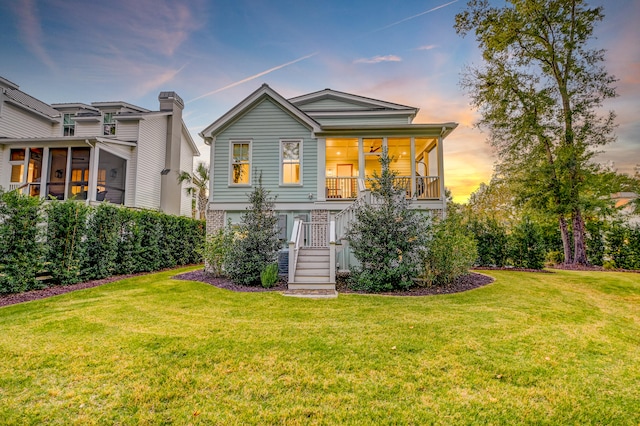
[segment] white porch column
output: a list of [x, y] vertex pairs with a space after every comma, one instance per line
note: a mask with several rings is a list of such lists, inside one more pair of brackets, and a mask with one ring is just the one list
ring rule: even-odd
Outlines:
[[91, 202], [96, 201], [97, 195], [97, 181], [99, 162], [99, 158], [100, 148], [97, 146], [90, 148], [90, 154], [89, 165], [90, 163], [89, 171], [88, 194], [87, 200]]
[[411, 193], [412, 199], [416, 197], [416, 156], [415, 141], [415, 137], [410, 137], [410, 152], [411, 164], [410, 162], [411, 168]]
[[46, 199], [47, 199], [49, 177], [50, 173], [49, 168], [50, 170], [49, 147], [44, 147], [42, 157], [42, 165], [40, 183], [40, 197]]
[[363, 138], [359, 136], [358, 141], [358, 162], [359, 166], [358, 177], [364, 179], [365, 177], [365, 159], [364, 155]]
[[446, 218], [446, 205], [445, 190], [444, 175], [443, 152], [443, 137], [439, 135], [437, 144], [438, 166], [438, 173], [440, 184], [440, 198], [442, 202], [442, 219]]
[[318, 152], [317, 159], [317, 201], [325, 201], [326, 199], [326, 156], [326, 138], [317, 138], [317, 148]]

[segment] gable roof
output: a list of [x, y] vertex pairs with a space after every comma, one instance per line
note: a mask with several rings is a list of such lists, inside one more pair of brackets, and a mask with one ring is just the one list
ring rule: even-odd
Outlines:
[[230, 110], [198, 134], [206, 140], [212, 137], [237, 119], [265, 99], [270, 99], [291, 115], [294, 118], [313, 131], [319, 131], [321, 125], [271, 88], [265, 83], [259, 88]]
[[[353, 109], [375, 111], [383, 110], [392, 111], [401, 111], [405, 113], [413, 113], [414, 116], [419, 109], [413, 107], [390, 102], [342, 92], [327, 88], [323, 90], [295, 97], [289, 99], [290, 102], [307, 112], [314, 111], [313, 104], [319, 104], [319, 101], [328, 100], [338, 101], [343, 104], [345, 109], [349, 109], [349, 105], [353, 105]], [[326, 109], [322, 108], [320, 110], [324, 111]]]

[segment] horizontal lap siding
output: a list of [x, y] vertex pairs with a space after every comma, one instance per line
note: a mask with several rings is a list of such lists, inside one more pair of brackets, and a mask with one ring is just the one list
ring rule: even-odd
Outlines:
[[0, 136], [4, 137], [13, 138], [42, 137], [59, 136], [53, 133], [54, 129], [53, 124], [49, 121], [38, 117], [8, 103], [3, 103], [0, 119]]
[[[262, 183], [279, 202], [309, 202], [308, 193], [314, 193], [317, 198], [317, 149], [316, 140], [310, 137], [311, 131], [278, 106], [269, 100], [264, 100], [222, 132], [216, 136], [213, 173], [214, 179], [213, 198], [214, 202], [247, 202], [247, 195], [253, 189], [249, 187], [232, 187], [228, 185], [229, 179], [230, 159], [229, 154], [230, 140], [252, 139], [251, 146], [251, 178], [252, 182], [262, 170]], [[303, 186], [279, 187], [280, 159], [280, 143], [281, 139], [299, 139], [303, 141], [302, 176]]]
[[324, 99], [313, 102], [299, 105], [297, 107], [303, 111], [319, 111], [348, 110], [366, 110], [370, 108], [368, 107], [354, 103], [347, 102], [333, 99]]
[[140, 122], [140, 138], [138, 142], [136, 170], [138, 170], [135, 185], [135, 206], [144, 208], [155, 209], [160, 209], [161, 172], [164, 168], [167, 125], [167, 117], [149, 118]]
[[101, 121], [90, 121], [86, 122], [76, 122], [75, 127], [75, 136], [95, 137], [96, 135], [101, 136], [103, 135], [103, 130], [101, 126]]
[[116, 135], [117, 139], [127, 141], [138, 141], [139, 126], [138, 121], [128, 121], [126, 122], [117, 122], [117, 133]]

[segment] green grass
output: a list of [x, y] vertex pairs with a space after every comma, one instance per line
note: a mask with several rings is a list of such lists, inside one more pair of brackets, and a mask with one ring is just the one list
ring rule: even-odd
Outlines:
[[408, 424], [640, 424], [640, 274], [561, 271], [553, 274], [491, 271], [497, 282], [463, 294], [412, 298], [342, 294], [335, 300], [288, 299], [276, 293], [242, 294], [221, 290], [202, 283], [170, 280], [175, 271], [137, 277], [86, 290], [0, 309], [0, 424]]

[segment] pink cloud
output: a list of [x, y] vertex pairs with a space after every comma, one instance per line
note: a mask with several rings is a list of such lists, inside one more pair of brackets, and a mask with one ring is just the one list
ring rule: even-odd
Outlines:
[[354, 63], [359, 63], [372, 64], [384, 62], [401, 62], [402, 60], [399, 56], [393, 55], [386, 55], [384, 56], [378, 55], [371, 58], [361, 58], [354, 61]]

